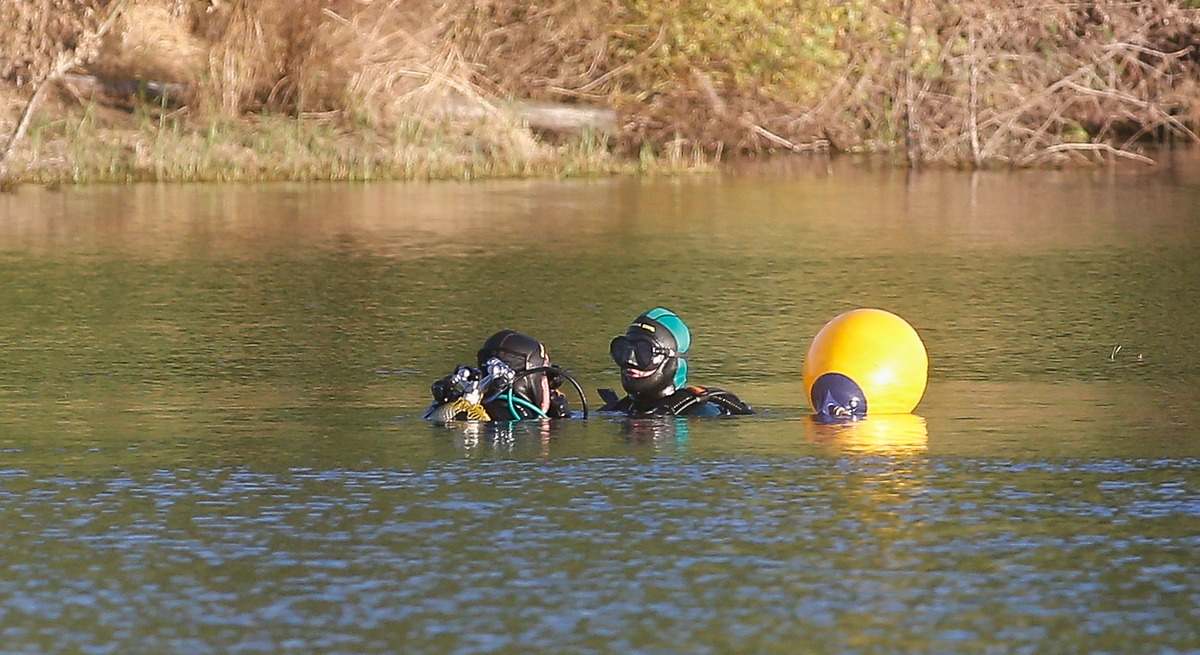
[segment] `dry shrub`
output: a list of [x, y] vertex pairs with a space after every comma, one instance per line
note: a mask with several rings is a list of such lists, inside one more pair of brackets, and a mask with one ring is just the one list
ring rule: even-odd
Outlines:
[[491, 105], [471, 81], [471, 66], [463, 57], [454, 43], [442, 38], [441, 32], [446, 6], [430, 2], [393, 2], [368, 2], [353, 13], [343, 15], [327, 10], [325, 14], [336, 20], [326, 31], [324, 38], [334, 52], [333, 60], [342, 81], [340, 103], [362, 117], [375, 122], [393, 122], [397, 117], [426, 116], [439, 113], [445, 104], [470, 104], [487, 107]]
[[203, 79], [196, 100], [205, 107], [233, 116], [249, 111], [283, 108], [291, 101], [291, 109], [298, 111], [303, 103], [307, 80], [302, 79], [306, 55], [300, 45], [311, 45], [313, 25], [319, 8], [314, 0], [236, 0], [226, 3], [213, 3], [202, 12], [194, 12], [194, 30], [209, 44], [208, 75]]
[[621, 66], [631, 58], [631, 53], [624, 51], [625, 39], [636, 39], [647, 28], [630, 24], [629, 12], [620, 0], [561, 0], [550, 2], [526, 3], [509, 0], [494, 0], [489, 2], [468, 2], [448, 3], [441, 21], [439, 38], [454, 44], [465, 59], [476, 65], [479, 83], [491, 93], [540, 100], [577, 99], [599, 101], [608, 101], [622, 70]]
[[[903, 150], [911, 160], [976, 165], [1000, 162], [1027, 164], [1126, 148], [1148, 134], [1170, 133], [1194, 140], [1200, 94], [1200, 10], [1194, 0], [1099, 0], [1090, 2], [883, 0], [480, 0], [136, 0], [101, 69], [111, 74], [191, 78], [197, 90], [192, 105], [231, 115], [262, 111], [328, 117], [380, 126], [473, 118], [465, 128], [482, 133], [483, 148], [538, 150], [538, 144], [498, 107], [495, 97], [606, 105], [620, 110], [621, 142], [627, 147], [696, 148], [717, 152], [816, 147], [826, 143], [841, 151]], [[12, 0], [0, 4], [0, 19], [16, 26], [15, 38], [0, 43], [0, 76], [28, 80], [46, 67], [46, 57], [78, 47], [78, 37], [107, 1]]]
[[843, 151], [905, 150], [912, 160], [981, 165], [990, 162], [1034, 163], [1045, 158], [1078, 156], [1080, 148], [1120, 148], [1157, 129], [1194, 139], [1200, 63], [1197, 4], [1188, 0], [1049, 2], [1042, 0], [944, 2], [909, 0], [822, 2], [806, 0], [590, 0], [537, 3], [494, 0], [472, 4], [452, 15], [445, 34], [475, 63], [490, 89], [516, 96], [605, 103], [623, 110], [625, 139], [633, 145], [688, 142], [712, 150], [748, 151], [827, 142]]
[[145, 4], [169, 8], [205, 53], [203, 71], [193, 75], [192, 80], [196, 85], [195, 102], [203, 108], [234, 116], [247, 112], [267, 110], [294, 113], [328, 107], [330, 98], [339, 94], [334, 47], [329, 38], [326, 11], [362, 4], [351, 0], [336, 2], [315, 0], [144, 0]]
[[854, 2], [832, 4], [815, 0], [580, 0], [530, 4], [500, 0], [472, 4], [451, 16], [445, 37], [458, 44], [467, 59], [478, 63], [482, 86], [503, 94], [560, 101], [604, 104], [617, 108], [624, 117], [623, 138], [627, 144], [685, 142], [711, 149], [752, 149], [772, 142], [762, 140], [763, 120], [817, 97], [820, 82], [845, 59], [834, 47], [836, 33], [852, 17]]
[[839, 150], [902, 150], [913, 165], [922, 162], [980, 166], [995, 163], [1030, 164], [1109, 153], [1133, 157], [1125, 150], [1145, 135], [1161, 128], [1194, 141], [1195, 114], [1188, 117], [1189, 108], [1200, 95], [1196, 80], [1200, 74], [1200, 10], [1182, 0], [1071, 2], [1024, 0], [947, 3], [930, 0], [893, 0], [860, 5], [851, 28], [840, 33], [837, 46], [848, 58], [839, 75], [827, 77], [819, 102], [779, 105], [787, 119], [763, 116], [764, 124], [796, 140], [825, 137]]
[[[14, 85], [0, 84], [0, 135], [0, 139], [5, 139], [11, 133], [21, 107], [28, 99], [18, 94], [18, 89]], [[0, 145], [5, 145], [5, 141], [0, 141]]]
[[89, 68], [91, 72], [109, 78], [126, 78], [184, 83], [196, 81], [202, 77], [208, 51], [207, 45], [192, 33], [188, 19], [188, 7], [184, 1], [138, 0], [127, 5], [119, 21], [104, 41], [100, 54]]
[[58, 64], [67, 61], [87, 61], [94, 57], [99, 47], [99, 40], [87, 36], [95, 33], [99, 25], [107, 16], [106, 10], [115, 0], [6, 0], [0, 3], [0, 25], [4, 26], [5, 36], [0, 41], [0, 79], [7, 80], [21, 86], [38, 83], [53, 71]]
[[1157, 0], [1048, 4], [1041, 0], [1019, 0], [994, 6], [976, 3], [919, 5], [913, 21], [938, 27], [925, 33], [930, 57], [910, 60], [911, 89], [900, 101], [909, 110], [908, 134], [912, 160], [979, 165], [994, 162], [1027, 164], [1104, 152], [1124, 155], [1137, 139], [1160, 128], [1196, 141], [1196, 134], [1181, 119], [1196, 96], [1197, 54], [1192, 46], [1200, 35], [1197, 11], [1178, 1]]
[[211, 43], [208, 76], [201, 88], [198, 102], [231, 115], [262, 110], [310, 116], [336, 116], [380, 127], [417, 122], [437, 122], [437, 129], [472, 130], [482, 148], [530, 158], [545, 154], [529, 132], [494, 106], [472, 81], [473, 67], [444, 35], [450, 5], [433, 1], [363, 0], [262, 0], [258, 2], [238, 1], [193, 14], [194, 30]]
[[233, 116], [246, 111], [266, 110], [299, 114], [343, 111], [374, 122], [393, 120], [400, 108], [409, 113], [432, 103], [420, 101], [451, 93], [477, 100], [483, 98], [470, 83], [471, 69], [452, 43], [440, 37], [446, 5], [432, 1], [362, 0], [238, 0], [226, 3], [195, 6], [192, 13], [193, 31], [209, 44], [208, 72], [200, 93], [210, 104]]
[[105, 34], [119, 16], [125, 0], [106, 2], [99, 0], [64, 2], [60, 0], [30, 0], [22, 3], [5, 3], [0, 6], [0, 24], [12, 27], [12, 33], [0, 43], [0, 77], [9, 80], [18, 88], [29, 85], [32, 89], [0, 151], [0, 186], [12, 188], [11, 161], [49, 87], [71, 68], [89, 63], [98, 53]]
[[795, 148], [797, 143], [823, 144], [822, 136], [790, 129], [786, 123], [801, 109], [819, 102], [827, 84], [845, 64], [846, 55], [837, 48], [838, 35], [858, 28], [854, 21], [859, 11], [859, 0], [831, 3], [815, 0], [721, 0], [714, 2], [695, 0], [639, 0], [630, 3], [638, 22], [648, 27], [641, 40], [631, 46], [640, 59], [630, 63], [629, 78], [623, 84], [631, 134], [656, 142], [682, 139], [710, 150], [753, 151], [783, 147]]

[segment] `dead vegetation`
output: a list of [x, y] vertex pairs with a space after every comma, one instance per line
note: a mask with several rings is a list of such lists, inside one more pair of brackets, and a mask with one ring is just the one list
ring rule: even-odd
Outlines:
[[[514, 99], [565, 108], [614, 108], [619, 118], [612, 140], [586, 133], [565, 140], [590, 139], [587, 149], [647, 156], [669, 152], [678, 161], [771, 151], [896, 152], [913, 164], [932, 163], [960, 166], [1027, 165], [1120, 158], [1147, 161], [1137, 148], [1148, 139], [1194, 141], [1200, 116], [1200, 4], [1191, 0], [1108, 0], [1095, 2], [874, 0], [553, 0], [533, 4], [508, 0], [24, 0], [0, 0], [0, 19], [13, 38], [0, 39], [0, 83], [27, 100], [69, 71], [101, 82], [85, 89], [66, 84], [66, 106], [119, 105], [135, 113], [121, 128], [147, 132], [133, 141], [195, 132], [253, 117], [290, 117], [311, 124], [296, 133], [342, 135], [357, 147], [376, 148], [379, 162], [450, 146], [474, 162], [481, 155], [509, 158], [508, 171], [543, 169], [563, 151], [564, 139], [536, 136], [512, 108]], [[19, 109], [2, 116], [9, 151], [19, 144]], [[49, 121], [40, 128], [42, 141], [83, 135]], [[97, 130], [104, 130], [103, 112], [91, 113]]]
[[996, 162], [1021, 166], [1074, 158], [1083, 160], [1113, 155], [1146, 162], [1147, 158], [1130, 151], [1146, 135], [1172, 136], [1196, 143], [1198, 139], [1192, 128], [1200, 118], [1199, 53], [1200, 14], [1186, 3], [1157, 0], [1099, 3], [1049, 3], [1027, 0], [988, 7], [968, 3], [940, 6], [913, 20], [947, 27], [933, 33], [929, 53], [914, 53], [911, 65], [914, 89], [902, 101], [914, 125], [911, 159], [978, 166]]
[[71, 3], [60, 0], [31, 0], [25, 4], [0, 4], [0, 25], [11, 26], [12, 36], [3, 41], [0, 59], [0, 76], [13, 79], [18, 87], [27, 86], [31, 88], [30, 96], [17, 117], [0, 153], [0, 186], [11, 186], [10, 162], [48, 88], [69, 70], [87, 64], [97, 56], [104, 36], [120, 17], [125, 0], [108, 1], [98, 0]]
[[490, 3], [455, 15], [448, 33], [489, 86], [501, 93], [614, 105], [625, 116], [623, 138], [632, 145], [682, 140], [711, 152], [814, 149], [827, 145], [837, 151], [902, 151], [911, 164], [930, 162], [954, 165], [1031, 164], [1109, 154], [1126, 155], [1143, 137], [1168, 135], [1194, 142], [1200, 115], [1200, 3], [1177, 0], [1070, 2], [1036, 0], [945, 2], [910, 0], [823, 2], [814, 1], [584, 0], [543, 4], [536, 11], [508, 3]]

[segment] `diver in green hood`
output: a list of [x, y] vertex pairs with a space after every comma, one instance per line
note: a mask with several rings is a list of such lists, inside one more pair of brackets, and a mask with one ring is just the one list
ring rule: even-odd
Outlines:
[[687, 385], [688, 365], [685, 357], [691, 346], [690, 330], [679, 316], [669, 309], [658, 307], [639, 315], [629, 326], [624, 334], [616, 337], [610, 342], [610, 356], [621, 369], [621, 384], [628, 395], [621, 399], [610, 389], [601, 389], [600, 394], [606, 404], [600, 411], [620, 412], [635, 416], [645, 415], [708, 416], [753, 414], [752, 408], [731, 393], [720, 389]]

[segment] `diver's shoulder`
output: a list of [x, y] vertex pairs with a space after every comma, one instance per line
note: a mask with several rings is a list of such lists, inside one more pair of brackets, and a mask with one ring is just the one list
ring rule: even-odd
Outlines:
[[713, 413], [713, 409], [719, 410], [719, 415], [749, 415], [754, 413], [753, 407], [740, 399], [735, 393], [720, 387], [694, 385], [690, 385], [677, 391], [671, 398], [679, 397], [675, 404], [679, 411], [672, 412], [680, 415], [695, 414], [718, 415]]
[[631, 397], [627, 395], [623, 397], [619, 396], [612, 388], [599, 388], [597, 392], [604, 404], [597, 410], [598, 412], [631, 413], [633, 408], [633, 401]]
[[724, 416], [749, 415], [754, 413], [754, 409], [735, 394], [723, 388], [689, 385], [678, 389], [649, 405], [640, 405], [630, 396], [619, 397], [612, 389], [602, 389], [598, 390], [601, 397], [605, 402], [599, 411], [604, 412], [620, 413], [632, 416], [670, 415], [679, 416]]

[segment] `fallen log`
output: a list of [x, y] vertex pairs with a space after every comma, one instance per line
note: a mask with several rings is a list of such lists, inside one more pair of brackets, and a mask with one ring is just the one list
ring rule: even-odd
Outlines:
[[132, 79], [113, 79], [84, 74], [65, 74], [60, 77], [61, 83], [75, 96], [104, 104], [130, 109], [134, 107], [137, 101], [149, 102], [170, 107], [177, 107], [188, 104], [191, 97], [191, 90], [188, 85], [179, 83]]
[[431, 110], [433, 114], [461, 120], [481, 120], [493, 115], [508, 113], [535, 131], [570, 134], [586, 133], [613, 134], [617, 131], [617, 115], [613, 109], [544, 102], [518, 101], [492, 103], [459, 99], [444, 99]]
[[[464, 100], [446, 99], [437, 103], [429, 113], [459, 120], [480, 120], [506, 111], [535, 131], [572, 134], [590, 132], [601, 134], [614, 134], [617, 129], [617, 116], [613, 109], [545, 102], [518, 101], [491, 103]], [[64, 74], [59, 79], [76, 97], [131, 110], [139, 100], [174, 108], [188, 104], [192, 98], [192, 88], [189, 84], [135, 79], [113, 79], [85, 74]]]
[[612, 135], [617, 129], [617, 114], [613, 109], [540, 102], [513, 102], [511, 110], [532, 129], [556, 132], [575, 133], [588, 131]]

